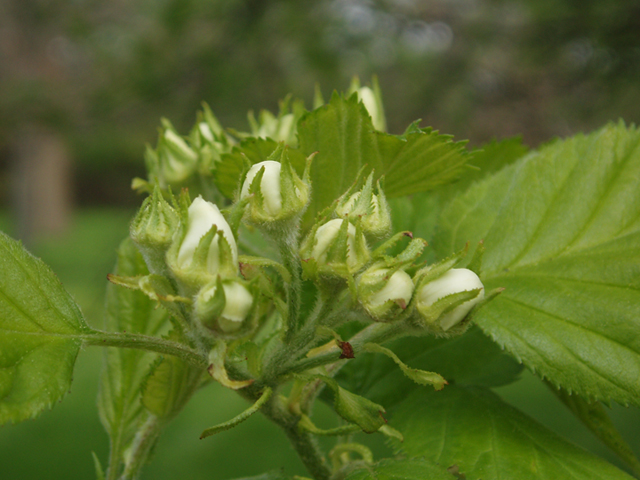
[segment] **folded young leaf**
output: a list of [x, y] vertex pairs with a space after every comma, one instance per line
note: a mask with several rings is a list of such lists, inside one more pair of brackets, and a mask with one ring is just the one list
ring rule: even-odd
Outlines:
[[553, 480], [568, 478], [575, 480], [632, 480], [630, 476], [598, 457], [568, 442], [501, 400], [495, 394], [484, 388], [450, 386], [442, 391], [434, 392], [427, 389], [418, 389], [397, 408], [392, 421], [402, 429], [405, 440], [403, 444], [395, 443], [397, 449], [410, 456], [423, 456], [426, 460], [437, 463], [445, 467], [457, 466], [459, 472], [470, 479], [496, 480], [500, 479]]
[[588, 136], [581, 135], [548, 145], [473, 187], [446, 207], [440, 217], [440, 231], [433, 243], [441, 256], [446, 256], [468, 242], [472, 245], [484, 238], [483, 281], [487, 290], [503, 286], [507, 290], [477, 313], [474, 321], [497, 342], [532, 369], [555, 385], [590, 399], [640, 405], [640, 217], [640, 196], [637, 191], [640, 174], [640, 130], [620, 124], [611, 124]]
[[386, 459], [372, 465], [363, 465], [349, 474], [345, 480], [442, 480], [455, 480], [456, 477], [450, 473], [442, 466], [423, 458], [415, 458], [411, 459]]
[[63, 287], [56, 276], [44, 263], [27, 252], [20, 243], [0, 232], [0, 426], [10, 421], [15, 423], [32, 418], [61, 399], [69, 390], [72, 378], [73, 368], [81, 343], [80, 335], [92, 331], [85, 323], [80, 309]]
[[[143, 350], [109, 347], [104, 350], [104, 365], [101, 377], [98, 399], [98, 408], [101, 420], [110, 437], [111, 445], [111, 468], [115, 468], [122, 459], [124, 451], [133, 439], [137, 428], [141, 425], [148, 414], [140, 401], [141, 387], [146, 377], [151, 363], [157, 355]], [[157, 307], [157, 303], [148, 298], [143, 292], [129, 289], [110, 283], [107, 287], [105, 330], [112, 331], [139, 333], [156, 336], [166, 329], [168, 322], [168, 315], [166, 310]], [[127, 239], [119, 247], [114, 274], [125, 276], [147, 275], [148, 271], [143, 258], [131, 240]]]

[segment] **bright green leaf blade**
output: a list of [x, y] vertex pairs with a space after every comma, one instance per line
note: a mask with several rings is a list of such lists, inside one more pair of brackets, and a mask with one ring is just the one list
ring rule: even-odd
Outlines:
[[[513, 358], [506, 354], [477, 328], [473, 328], [463, 335], [449, 339], [428, 337], [407, 337], [385, 345], [394, 352], [410, 367], [424, 369], [441, 374], [450, 384], [465, 385], [498, 386], [510, 383], [517, 379], [522, 368]], [[361, 354], [347, 364], [340, 372], [337, 377], [341, 384], [349, 390], [381, 404], [390, 409], [403, 401], [411, 390], [424, 388], [405, 376], [392, 360], [381, 355]]]
[[437, 393], [428, 389], [417, 390], [399, 406], [392, 420], [404, 434], [404, 443], [395, 445], [409, 456], [423, 456], [427, 460], [446, 466], [457, 465], [460, 472], [468, 479], [496, 480], [500, 479], [541, 480], [571, 479], [576, 480], [631, 480], [630, 476], [603, 460], [568, 442], [501, 400], [490, 391], [482, 388], [449, 386]]
[[80, 335], [91, 331], [85, 323], [79, 308], [60, 283], [56, 276], [44, 263], [27, 252], [20, 243], [0, 232], [0, 426], [10, 421], [15, 423], [32, 418], [61, 399], [69, 390], [72, 378], [73, 368], [81, 343]]
[[318, 152], [313, 161], [311, 175], [313, 192], [310, 206], [305, 216], [307, 225], [320, 212], [351, 186], [361, 168], [366, 164], [368, 170], [375, 169], [377, 178], [385, 174], [385, 192], [388, 197], [395, 197], [428, 190], [454, 179], [460, 174], [468, 156], [463, 143], [453, 143], [450, 137], [428, 130], [414, 132], [402, 137], [375, 132], [367, 112], [354, 95], [347, 100], [334, 93], [329, 103], [305, 115], [298, 124], [298, 134], [300, 149], [305, 156]]
[[499, 286], [507, 288], [502, 294], [478, 311], [474, 321], [497, 342], [541, 376], [571, 392], [606, 402], [640, 405], [640, 231], [640, 196], [638, 190], [640, 175], [640, 132], [635, 128], [618, 124], [608, 126], [588, 136], [579, 136], [549, 145], [473, 187], [443, 210], [440, 222], [442, 229], [434, 241], [440, 255], [448, 255], [468, 241], [473, 245], [483, 237], [485, 248], [482, 278], [488, 291]]
[[385, 459], [373, 465], [367, 465], [350, 473], [345, 480], [455, 480], [456, 477], [449, 473], [443, 467], [423, 458], [416, 458], [414, 459]]
[[[110, 347], [105, 349], [103, 370], [101, 376], [98, 407], [101, 420], [111, 439], [111, 448], [112, 462], [121, 462], [124, 451], [133, 439], [137, 429], [148, 415], [140, 401], [140, 391], [151, 363], [157, 355], [143, 350]], [[160, 308], [141, 291], [129, 289], [109, 283], [107, 289], [105, 324], [106, 330], [157, 335], [167, 328], [168, 319], [167, 310]], [[147, 275], [148, 270], [142, 257], [133, 243], [128, 238], [119, 247], [117, 264], [115, 270], [116, 275], [128, 276]]]

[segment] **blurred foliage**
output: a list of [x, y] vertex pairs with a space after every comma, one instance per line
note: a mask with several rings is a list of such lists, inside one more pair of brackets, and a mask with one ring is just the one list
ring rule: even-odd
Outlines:
[[400, 133], [416, 117], [444, 132], [479, 143], [493, 138], [522, 134], [526, 144], [535, 145], [554, 136], [592, 130], [611, 119], [640, 120], [640, 89], [636, 88], [640, 65], [640, 6], [636, 0], [453, 0], [320, 0], [312, 4], [290, 0], [149, 0], [101, 2], [97, 0], [5, 0], [0, 6], [0, 162], [7, 157], [13, 134], [28, 122], [48, 125], [67, 137], [77, 164], [80, 200], [96, 197], [103, 202], [138, 202], [128, 190], [128, 178], [141, 174], [143, 143], [154, 142], [159, 116], [170, 117], [180, 133], [185, 131], [201, 101], [207, 100], [224, 125], [245, 128], [245, 112], [250, 108], [277, 110], [277, 100], [290, 92], [310, 103], [316, 81], [327, 97], [330, 88], [346, 89], [352, 74], [366, 80], [377, 73], [383, 90], [390, 132]]

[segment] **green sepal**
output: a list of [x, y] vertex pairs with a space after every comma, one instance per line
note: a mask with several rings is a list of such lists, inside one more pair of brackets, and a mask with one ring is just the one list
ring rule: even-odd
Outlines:
[[130, 235], [140, 250], [151, 273], [163, 274], [167, 273], [165, 257], [167, 251], [170, 246], [179, 221], [177, 213], [174, 209], [165, 199], [157, 183], [153, 189], [153, 193], [144, 200], [142, 205], [130, 225]]
[[402, 362], [394, 352], [380, 345], [372, 343], [366, 343], [361, 348], [361, 352], [380, 353], [389, 357], [397, 364], [405, 375], [416, 383], [422, 385], [432, 385], [436, 391], [443, 389], [448, 383], [442, 376], [436, 373], [412, 368]]
[[105, 480], [105, 476], [103, 468], [99, 459], [97, 455], [93, 450], [92, 452], [92, 456], [95, 470], [96, 474], [96, 480]]
[[209, 373], [213, 378], [224, 386], [231, 389], [236, 390], [247, 387], [252, 384], [254, 380], [252, 379], [241, 381], [233, 380], [229, 378], [224, 363], [226, 358], [227, 344], [224, 340], [219, 340], [213, 346], [209, 354], [209, 358], [210, 364], [207, 369]]
[[250, 407], [232, 419], [228, 421], [209, 428], [205, 429], [200, 436], [200, 440], [217, 433], [231, 429], [246, 420], [260, 409], [271, 397], [273, 392], [270, 387], [266, 387], [256, 402]]
[[[201, 301], [198, 294], [198, 300], [194, 309], [194, 314], [198, 322], [206, 328], [210, 330], [217, 330], [218, 320], [224, 310], [226, 303], [226, 298], [221, 277], [219, 276], [215, 279], [216, 288], [215, 293], [205, 302]], [[202, 290], [207, 290], [210, 286], [210, 284], [204, 286]]]
[[460, 265], [466, 256], [468, 251], [468, 244], [466, 244], [463, 249], [444, 259], [434, 264], [424, 267], [416, 272], [414, 279], [416, 286], [416, 291], [419, 291], [422, 286], [440, 277], [451, 269]]
[[179, 304], [192, 304], [192, 299], [180, 296], [176, 294], [175, 289], [169, 280], [164, 276], [153, 274], [130, 277], [108, 274], [107, 279], [112, 283], [119, 286], [135, 290], [139, 290], [152, 300], [156, 301], [174, 316], [184, 322], [188, 321], [183, 308]]
[[301, 378], [309, 378], [321, 380], [334, 391], [334, 410], [343, 418], [348, 422], [356, 424], [366, 433], [373, 433], [379, 430], [382, 426], [386, 424], [386, 419], [382, 416], [385, 412], [384, 407], [358, 395], [352, 393], [344, 389], [332, 378], [322, 375], [312, 375], [308, 377], [304, 376]]
[[342, 436], [347, 435], [361, 431], [361, 427], [353, 423], [352, 423], [329, 429], [319, 429], [306, 414], [302, 414], [298, 423], [297, 426], [300, 429], [319, 436]]
[[453, 310], [457, 307], [477, 297], [483, 290], [479, 288], [467, 291], [457, 292], [443, 297], [427, 307], [420, 307], [419, 302], [417, 306], [421, 316], [418, 323], [437, 334], [442, 334], [453, 335], [463, 333], [469, 325], [470, 321], [470, 313], [460, 322], [445, 332], [442, 329], [437, 322], [441, 316]]
[[241, 264], [245, 264], [262, 267], [271, 267], [275, 269], [278, 273], [284, 282], [289, 283], [291, 280], [291, 275], [289, 271], [280, 263], [265, 257], [259, 257], [244, 255], [239, 255], [239, 261]]

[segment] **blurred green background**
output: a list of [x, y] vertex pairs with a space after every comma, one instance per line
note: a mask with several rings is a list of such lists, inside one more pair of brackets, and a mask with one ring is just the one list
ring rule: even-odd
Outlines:
[[[327, 97], [333, 89], [346, 89], [353, 74], [366, 82], [374, 73], [380, 78], [390, 132], [399, 134], [413, 119], [475, 144], [519, 134], [532, 148], [555, 137], [591, 130], [618, 118], [637, 123], [640, 119], [640, 4], [635, 0], [386, 0], [319, 0], [315, 2], [251, 0], [3, 0], [0, 4], [0, 228], [24, 240], [35, 253], [49, 263], [82, 307], [90, 324], [100, 325], [106, 274], [111, 270], [117, 245], [127, 233], [128, 220], [141, 200], [129, 189], [131, 177], [144, 175], [142, 157], [145, 142], [154, 144], [161, 115], [170, 118], [179, 131], [186, 133], [202, 100], [207, 101], [225, 126], [245, 129], [247, 109], [276, 111], [278, 100], [290, 92], [310, 105], [316, 82]], [[258, 416], [233, 430], [200, 442], [201, 428], [226, 420], [244, 408], [231, 393], [213, 385], [198, 394], [162, 437], [145, 478], [227, 479], [285, 466], [288, 473], [305, 473], [283, 435]], [[105, 462], [108, 442], [94, 407], [102, 353], [94, 348], [80, 354], [70, 395], [59, 405], [36, 420], [0, 428], [0, 479], [93, 478], [92, 450]], [[500, 394], [553, 429], [610, 460], [616, 461], [530, 374], [515, 384], [498, 390]], [[640, 452], [640, 413], [614, 405], [611, 415], [636, 452]], [[387, 449], [377, 437], [367, 437], [381, 456]]]

